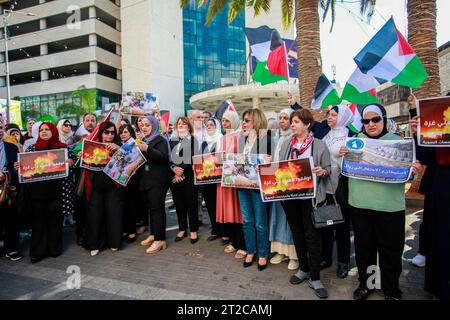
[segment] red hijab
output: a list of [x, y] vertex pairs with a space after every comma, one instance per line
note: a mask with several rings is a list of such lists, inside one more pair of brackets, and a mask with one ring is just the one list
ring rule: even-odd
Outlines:
[[61, 142], [59, 139], [59, 133], [57, 127], [53, 124], [49, 122], [43, 122], [39, 127], [39, 132], [43, 125], [47, 125], [50, 130], [52, 134], [51, 138], [48, 140], [44, 140], [39, 137], [41, 136], [38, 136], [35, 146], [37, 150], [42, 150], [55, 149], [66, 148], [67, 146], [66, 144]]

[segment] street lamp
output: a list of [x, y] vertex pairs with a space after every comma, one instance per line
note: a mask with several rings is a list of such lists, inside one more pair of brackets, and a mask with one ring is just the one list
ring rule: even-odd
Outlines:
[[4, 9], [2, 14], [3, 18], [4, 28], [5, 53], [6, 73], [7, 98], [6, 101], [6, 119], [8, 123], [10, 120], [9, 110], [10, 110], [10, 87], [9, 66], [8, 43], [8, 32], [7, 28], [8, 20], [7, 20], [13, 13], [18, 14], [20, 14], [28, 16], [36, 16], [36, 14], [27, 12], [18, 11], [14, 11], [10, 9]]

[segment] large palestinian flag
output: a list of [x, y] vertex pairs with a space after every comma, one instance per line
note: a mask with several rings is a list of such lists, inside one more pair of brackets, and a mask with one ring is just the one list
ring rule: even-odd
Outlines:
[[315, 109], [327, 107], [327, 106], [340, 104], [342, 100], [339, 97], [337, 92], [327, 77], [322, 73], [317, 82], [314, 93], [313, 99], [311, 105], [312, 109]]
[[373, 77], [378, 81], [381, 79], [397, 84], [414, 88], [418, 88], [425, 80], [428, 75], [423, 65], [410, 45], [397, 28], [392, 17], [386, 23], [366, 45], [357, 55], [354, 59], [360, 71], [363, 73]]
[[289, 76], [289, 70], [286, 44], [276, 29], [272, 29], [266, 26], [262, 26], [258, 28], [246, 28], [246, 33], [251, 49], [252, 55], [257, 61], [252, 78], [254, 81], [259, 82], [264, 85], [284, 80], [288, 82]]

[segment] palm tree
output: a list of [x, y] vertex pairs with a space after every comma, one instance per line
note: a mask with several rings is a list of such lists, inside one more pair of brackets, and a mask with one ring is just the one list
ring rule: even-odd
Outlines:
[[[322, 18], [324, 21], [329, 11], [331, 14], [333, 28], [335, 13], [335, 0], [281, 0], [282, 20], [283, 26], [286, 28], [290, 26], [294, 19], [294, 6], [295, 8], [295, 20], [297, 32], [298, 64], [300, 102], [302, 106], [309, 107], [311, 103], [314, 92], [316, 81], [322, 72], [322, 68], [320, 38], [320, 32], [319, 5], [323, 10], [323, 14]], [[214, 20], [215, 16], [223, 10], [228, 4], [228, 22], [229, 24], [247, 7], [253, 8], [256, 16], [263, 12], [270, 13], [271, 0], [194, 0], [198, 7], [206, 6], [209, 2], [206, 20], [207, 26]], [[375, 4], [376, 0], [359, 0], [361, 14], [366, 14], [370, 16], [372, 13], [371, 9]], [[189, 0], [180, 0], [180, 4], [182, 8], [186, 7], [193, 1]]]
[[[407, 8], [408, 20], [408, 41], [419, 57], [428, 73], [428, 77], [425, 81], [418, 89], [414, 89], [413, 92], [417, 99], [440, 96], [441, 94], [438, 54], [436, 39], [436, 0], [408, 0]], [[412, 184], [408, 192], [410, 194], [416, 193], [419, 188], [423, 173], [423, 171]]]
[[72, 97], [79, 97], [81, 101], [81, 108], [86, 112], [94, 112], [96, 109], [96, 97], [97, 93], [95, 88], [93, 89], [88, 89], [85, 85], [81, 85], [76, 90], [71, 93]]
[[440, 96], [441, 92], [439, 69], [438, 52], [436, 39], [437, 35], [436, 30], [436, 16], [437, 12], [436, 5], [436, 0], [408, 0], [407, 8], [408, 20], [408, 41], [419, 57], [428, 73], [428, 77], [421, 86], [413, 91], [417, 99]]

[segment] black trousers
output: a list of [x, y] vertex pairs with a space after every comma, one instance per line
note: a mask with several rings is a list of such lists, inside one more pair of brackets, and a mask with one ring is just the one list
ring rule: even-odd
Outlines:
[[168, 187], [162, 186], [158, 186], [156, 185], [147, 190], [144, 191], [144, 195], [145, 201], [146, 206], [150, 215], [150, 231], [152, 235], [154, 235], [156, 241], [166, 240], [166, 222], [165, 201]]
[[13, 203], [10, 207], [2, 206], [0, 208], [1, 213], [0, 216], [0, 235], [3, 235], [4, 245], [4, 253], [10, 253], [15, 251], [19, 251], [20, 233], [20, 223], [16, 205]]
[[186, 231], [188, 228], [188, 219], [190, 232], [197, 232], [199, 227], [198, 204], [198, 187], [194, 185], [194, 180], [190, 178], [186, 177], [185, 181], [180, 185], [177, 186], [172, 184], [171, 189], [172, 194], [176, 210], [179, 226], [179, 231]]
[[30, 256], [33, 257], [48, 257], [46, 256], [57, 257], [62, 253], [62, 233], [63, 223], [62, 198], [56, 198], [54, 199], [32, 199], [31, 203], [32, 209], [32, 234], [30, 248]]
[[86, 219], [88, 207], [87, 201], [84, 194], [80, 197], [76, 197], [75, 199], [75, 203], [74, 218], [76, 222], [76, 236], [81, 237], [85, 236], [85, 231]]
[[[345, 219], [345, 222], [332, 227], [325, 228], [321, 229], [322, 260], [330, 264], [332, 263], [333, 250], [334, 246], [334, 241], [336, 241], [338, 262], [344, 264], [349, 264], [350, 260], [350, 249], [351, 245], [350, 232], [350, 219], [349, 208], [347, 203], [340, 203], [341, 209]], [[327, 200], [330, 203], [334, 203], [332, 196], [327, 194]]]
[[291, 229], [292, 235], [298, 258], [300, 269], [304, 272], [310, 272], [312, 281], [320, 280], [321, 247], [321, 236], [320, 231], [314, 228], [311, 217], [312, 205], [311, 200], [290, 200], [281, 202], [286, 215], [288, 223]]
[[419, 246], [418, 253], [425, 256], [427, 255], [427, 249], [426, 251], [427, 243], [427, 237], [429, 226], [429, 213], [431, 210], [432, 197], [432, 193], [431, 192], [425, 196], [424, 199], [424, 207], [422, 215], [422, 220], [421, 224], [419, 228]]
[[106, 245], [111, 248], [119, 248], [121, 243], [124, 196], [123, 190], [118, 188], [111, 188], [99, 189], [93, 188], [86, 221], [86, 232], [87, 248], [90, 250], [101, 250]]
[[137, 198], [138, 198], [137, 203], [137, 213], [136, 217], [138, 226], [149, 226], [149, 212], [147, 207], [145, 203], [145, 192], [143, 191], [138, 191]]
[[379, 256], [379, 264], [381, 275], [381, 288], [385, 295], [397, 298], [401, 298], [402, 292], [399, 288], [399, 280], [402, 270], [402, 256], [404, 248], [405, 236], [405, 211], [391, 212], [379, 212], [371, 210], [351, 207], [352, 222], [354, 231], [355, 257], [359, 275], [360, 286], [364, 288], [368, 288], [367, 281], [372, 274], [368, 272], [368, 267], [377, 265], [377, 252]]
[[123, 213], [123, 233], [132, 234], [136, 234], [136, 228], [137, 218], [139, 210], [139, 205], [141, 201], [140, 193], [137, 185], [128, 185], [124, 190], [124, 208], [126, 208]]
[[219, 229], [217, 224], [216, 221], [216, 208], [217, 190], [217, 186], [216, 184], [212, 184], [210, 185], [204, 185], [202, 191], [205, 202], [209, 216], [211, 224], [212, 229], [211, 232], [212, 235], [220, 235]]

